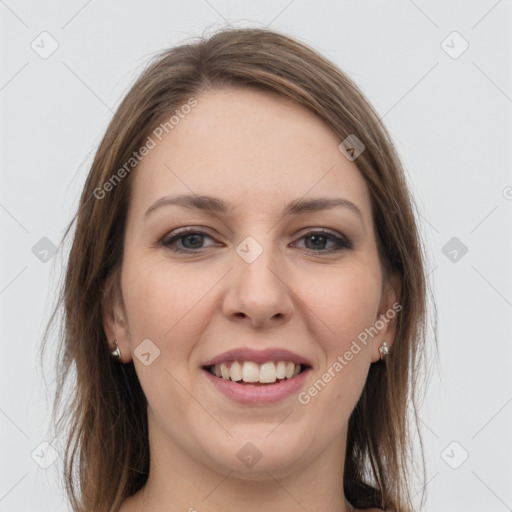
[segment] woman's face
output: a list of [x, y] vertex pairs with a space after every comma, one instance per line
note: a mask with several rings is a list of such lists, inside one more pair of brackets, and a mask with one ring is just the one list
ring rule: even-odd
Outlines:
[[[128, 213], [121, 278], [122, 305], [105, 312], [105, 327], [110, 340], [116, 337], [126, 362], [132, 359], [147, 400], [152, 462], [169, 458], [253, 479], [284, 475], [311, 465], [327, 454], [343, 457], [348, 419], [363, 389], [370, 364], [379, 358], [378, 348], [384, 339], [391, 345], [393, 321], [386, 324], [375, 337], [362, 335], [390, 308], [395, 298], [383, 287], [367, 186], [356, 165], [337, 149], [341, 141], [321, 120], [302, 108], [278, 96], [243, 87], [208, 92], [197, 97], [198, 104], [158, 142], [133, 173], [133, 188]], [[327, 206], [321, 203], [335, 200], [342, 204]]]

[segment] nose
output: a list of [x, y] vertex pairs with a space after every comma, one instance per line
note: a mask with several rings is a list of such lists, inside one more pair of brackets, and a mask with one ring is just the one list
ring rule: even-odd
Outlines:
[[237, 254], [235, 254], [235, 267], [229, 274], [228, 288], [223, 303], [223, 313], [229, 320], [248, 324], [256, 328], [265, 328], [279, 325], [287, 322], [292, 314], [294, 306], [292, 298], [293, 293], [288, 284], [281, 265], [279, 265], [271, 250], [265, 249], [254, 262], [248, 263]]

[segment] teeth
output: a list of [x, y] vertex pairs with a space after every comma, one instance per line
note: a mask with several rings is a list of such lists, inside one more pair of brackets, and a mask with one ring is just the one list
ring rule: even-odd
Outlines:
[[292, 362], [281, 361], [273, 362], [267, 362], [260, 365], [254, 362], [248, 361], [241, 363], [238, 360], [233, 362], [217, 364], [210, 367], [210, 372], [218, 377], [236, 382], [241, 381], [248, 383], [273, 383], [277, 380], [289, 379], [299, 374], [302, 368], [300, 364], [296, 364]]
[[[230, 371], [226, 364], [224, 363], [223, 362], [220, 366], [221, 371], [221, 375], [224, 380], [229, 380], [230, 378]], [[216, 367], [218, 366], [217, 364]]]
[[242, 367], [238, 361], [234, 361], [231, 365], [230, 370], [229, 368], [230, 377], [232, 381], [238, 381], [242, 380]]
[[294, 375], [295, 367], [294, 363], [290, 362], [287, 362], [286, 365], [285, 377], [288, 379], [292, 377]]
[[276, 377], [278, 379], [284, 379], [286, 375], [286, 362], [282, 361], [277, 362]]
[[[259, 382], [264, 383], [272, 383], [276, 381], [276, 368], [274, 362], [269, 362], [262, 364], [259, 368]], [[300, 365], [298, 365], [299, 371], [300, 369]]]
[[245, 382], [249, 382], [251, 383], [258, 382], [259, 378], [259, 367], [256, 363], [252, 362], [244, 362], [242, 370], [242, 380]]

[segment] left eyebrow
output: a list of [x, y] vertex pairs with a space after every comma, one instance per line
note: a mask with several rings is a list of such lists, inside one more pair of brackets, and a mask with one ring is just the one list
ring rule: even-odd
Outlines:
[[[172, 205], [176, 205], [188, 208], [193, 208], [220, 214], [226, 214], [234, 210], [234, 206], [230, 205], [220, 198], [205, 195], [187, 194], [172, 196], [164, 196], [153, 203], [147, 210], [143, 216], [147, 218], [154, 211], [162, 207]], [[312, 199], [298, 199], [291, 202], [285, 207], [283, 214], [287, 216], [299, 215], [308, 212], [315, 212], [330, 209], [337, 207], [343, 207], [355, 213], [363, 223], [363, 216], [360, 209], [352, 202], [343, 198], [314, 198]]]

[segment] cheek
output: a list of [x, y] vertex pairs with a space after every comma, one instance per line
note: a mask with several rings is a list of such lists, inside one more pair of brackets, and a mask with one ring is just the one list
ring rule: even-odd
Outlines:
[[305, 302], [317, 319], [318, 323], [323, 325], [324, 337], [318, 336], [319, 340], [326, 339], [326, 345], [325, 350], [332, 356], [332, 352], [343, 353], [351, 343], [358, 335], [375, 322], [381, 295], [381, 286], [380, 275], [371, 265], [359, 264], [344, 267], [331, 271], [321, 278], [317, 275], [314, 279], [310, 278], [304, 284], [303, 295]]
[[303, 293], [308, 307], [314, 314], [309, 313], [314, 332], [314, 336], [324, 355], [314, 381], [301, 398], [301, 404], [307, 403], [311, 414], [315, 417], [329, 415], [332, 410], [339, 411], [334, 422], [325, 427], [328, 431], [326, 435], [333, 435], [345, 422], [358, 401], [365, 384], [371, 362], [371, 344], [362, 342], [358, 337], [374, 324], [378, 310], [381, 294], [381, 277], [379, 267], [368, 261], [352, 262], [335, 270], [331, 269], [325, 276], [312, 276], [304, 284]]
[[[172, 397], [173, 410], [185, 418], [190, 411], [190, 395], [183, 392], [183, 387], [190, 388], [191, 381], [190, 355], [205, 328], [209, 315], [207, 310], [209, 302], [207, 292], [218, 279], [211, 275], [199, 279], [197, 271], [187, 273], [164, 261], [155, 261], [148, 256], [139, 258], [127, 257], [123, 263], [122, 282], [126, 311], [129, 321], [129, 327], [132, 353], [136, 350], [142, 340], [149, 339], [157, 346], [160, 352], [157, 359], [147, 367], [136, 357], [137, 352], [133, 353], [133, 359], [139, 380], [154, 414], [161, 418], [157, 421], [165, 425], [169, 421], [168, 410], [170, 397]], [[172, 430], [173, 426], [170, 422], [166, 427]]]
[[144, 337], [153, 340], [161, 350], [171, 354], [175, 357], [179, 352], [185, 356], [193, 347], [187, 345], [187, 340], [195, 340], [205, 328], [208, 318], [209, 299], [207, 294], [219, 279], [214, 276], [201, 274], [194, 270], [185, 272], [165, 261], [155, 261], [148, 258], [132, 259], [126, 258], [123, 267], [122, 283], [133, 349]]
[[304, 295], [307, 299], [307, 305], [310, 310], [309, 316], [316, 340], [324, 355], [314, 380], [298, 399], [312, 417], [326, 417], [337, 411], [331, 422], [326, 422], [324, 432], [327, 437], [335, 435], [346, 421], [357, 403], [363, 390], [371, 363], [371, 344], [362, 342], [358, 338], [365, 330], [374, 325], [380, 300], [381, 290], [380, 274], [365, 265], [354, 265], [330, 273], [329, 278], [312, 280], [304, 288]]

